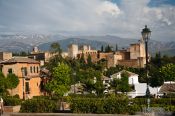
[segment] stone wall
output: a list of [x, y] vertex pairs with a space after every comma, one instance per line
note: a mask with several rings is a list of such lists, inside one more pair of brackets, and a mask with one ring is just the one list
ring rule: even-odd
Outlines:
[[119, 60], [118, 63], [120, 65], [130, 67], [138, 68], [139, 66], [137, 58], [136, 60]]
[[17, 106], [4, 106], [4, 112], [19, 112], [20, 111], [20, 107], [22, 106], [19, 105]]

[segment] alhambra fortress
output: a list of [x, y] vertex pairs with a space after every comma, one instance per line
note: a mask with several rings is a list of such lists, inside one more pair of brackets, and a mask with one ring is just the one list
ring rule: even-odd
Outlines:
[[143, 40], [142, 39], [137, 43], [131, 44], [129, 48], [116, 51], [112, 52], [100, 52], [96, 50], [91, 49], [91, 46], [87, 45], [84, 45], [79, 49], [78, 45], [74, 44], [69, 45], [68, 49], [68, 53], [67, 56], [71, 58], [75, 58], [76, 59], [81, 57], [83, 53], [85, 59], [86, 61], [88, 57], [90, 54], [92, 61], [92, 62], [96, 63], [98, 61], [102, 59], [105, 59], [107, 62], [107, 68], [111, 67], [115, 67], [117, 65], [121, 65], [129, 67], [139, 68], [143, 68], [146, 62], [145, 53], [145, 48]]

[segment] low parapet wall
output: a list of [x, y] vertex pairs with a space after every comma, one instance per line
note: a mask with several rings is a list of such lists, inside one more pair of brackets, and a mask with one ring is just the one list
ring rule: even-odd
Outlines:
[[20, 111], [20, 107], [22, 106], [19, 105], [17, 106], [4, 106], [4, 112], [19, 112]]
[[[115, 114], [77, 114], [69, 113], [71, 114], [63, 113], [13, 113], [9, 115], [12, 116], [135, 116], [133, 115], [129, 115]], [[137, 116], [143, 116], [141, 115], [134, 115]]]

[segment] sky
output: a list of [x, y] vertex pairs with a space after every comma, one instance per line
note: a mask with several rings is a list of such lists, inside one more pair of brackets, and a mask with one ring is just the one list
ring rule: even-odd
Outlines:
[[175, 0], [0, 0], [0, 34], [4, 34], [8, 33], [19, 34], [21, 33], [28, 34], [32, 33], [47, 34], [76, 35], [76, 36], [83, 35], [113, 35], [125, 38], [140, 39], [141, 37], [141, 31], [146, 24], [150, 28], [152, 32], [151, 39], [157, 40], [168, 41], [175, 41]]

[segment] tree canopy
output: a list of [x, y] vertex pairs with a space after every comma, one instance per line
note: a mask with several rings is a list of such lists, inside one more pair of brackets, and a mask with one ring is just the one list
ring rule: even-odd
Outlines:
[[8, 89], [11, 89], [16, 88], [19, 83], [19, 78], [14, 74], [8, 74], [6, 78], [7, 86]]
[[56, 67], [53, 68], [53, 72], [52, 76], [53, 76], [51, 81], [46, 84], [46, 90], [50, 92], [51, 93], [61, 96], [65, 95], [64, 94], [70, 90], [71, 78], [71, 69], [67, 64], [63, 63], [59, 63]]
[[164, 75], [164, 80], [167, 81], [175, 81], [175, 64], [170, 63], [168, 64], [164, 65], [166, 66], [161, 67], [160, 71], [162, 75], [163, 77]]

